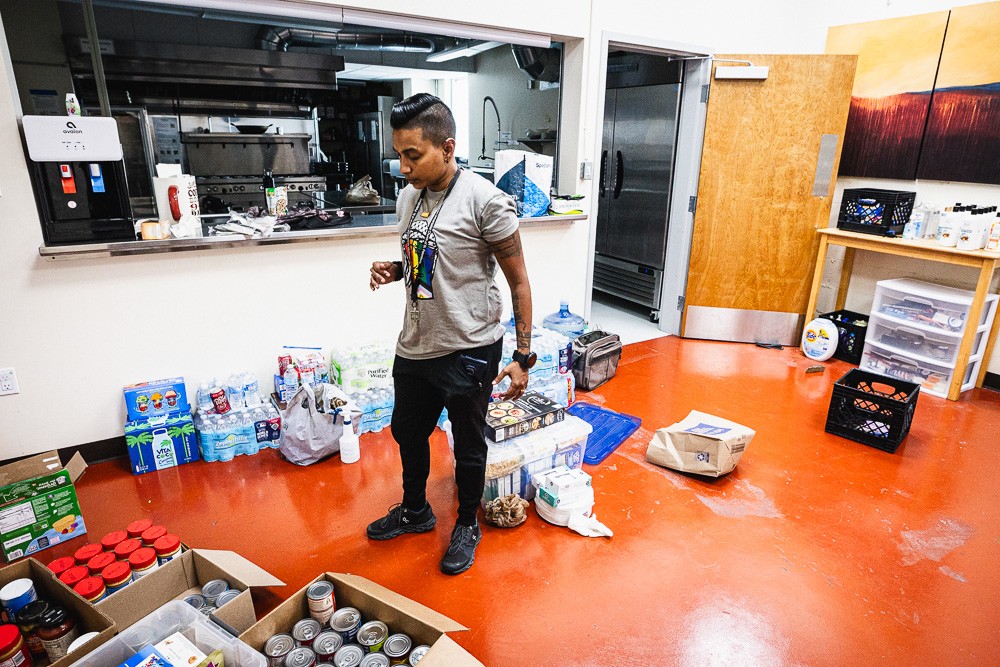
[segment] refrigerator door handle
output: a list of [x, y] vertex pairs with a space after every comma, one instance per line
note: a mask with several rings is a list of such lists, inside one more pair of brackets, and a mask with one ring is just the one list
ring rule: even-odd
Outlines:
[[602, 151], [600, 167], [600, 197], [606, 197], [607, 168], [608, 149], [606, 149]]
[[622, 151], [616, 151], [617, 166], [614, 190], [614, 199], [616, 199], [620, 196], [624, 178], [624, 163]]

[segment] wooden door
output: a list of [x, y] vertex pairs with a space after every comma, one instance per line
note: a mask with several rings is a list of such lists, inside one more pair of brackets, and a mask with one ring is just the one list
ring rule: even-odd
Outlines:
[[736, 64], [719, 61], [713, 65], [682, 330], [683, 336], [707, 339], [797, 344], [804, 317], [818, 244], [816, 229], [828, 226], [830, 208], [850, 102], [856, 57], [829, 55], [731, 55], [716, 58], [752, 61], [754, 65], [770, 67], [766, 81], [714, 79], [714, 69]]

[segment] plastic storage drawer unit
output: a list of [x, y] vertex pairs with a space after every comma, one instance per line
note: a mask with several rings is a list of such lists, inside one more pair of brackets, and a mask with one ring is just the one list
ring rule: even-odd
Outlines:
[[264, 656], [245, 643], [227, 633], [191, 606], [182, 601], [172, 601], [123, 631], [114, 638], [76, 662], [73, 667], [111, 667], [119, 665], [147, 646], [157, 644], [175, 633], [180, 633], [207, 655], [216, 650], [223, 650], [225, 667], [268, 667]]

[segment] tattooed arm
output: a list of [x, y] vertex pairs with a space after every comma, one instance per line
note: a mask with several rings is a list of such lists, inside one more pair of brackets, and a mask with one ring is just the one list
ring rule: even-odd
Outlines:
[[[531, 340], [532, 314], [531, 291], [523, 256], [519, 232], [515, 231], [511, 236], [489, 245], [490, 250], [496, 258], [510, 288], [516, 331], [517, 351], [527, 354], [530, 352]], [[515, 361], [504, 368], [493, 383], [499, 383], [505, 375], [511, 377], [511, 388], [504, 395], [505, 400], [518, 398], [523, 394], [527, 384], [528, 373]]]

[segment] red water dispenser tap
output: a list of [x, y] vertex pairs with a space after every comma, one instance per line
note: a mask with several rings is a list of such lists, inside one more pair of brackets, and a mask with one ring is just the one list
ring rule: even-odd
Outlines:
[[76, 182], [72, 170], [71, 165], [67, 164], [60, 164], [60, 170], [63, 193], [68, 195], [77, 193]]

